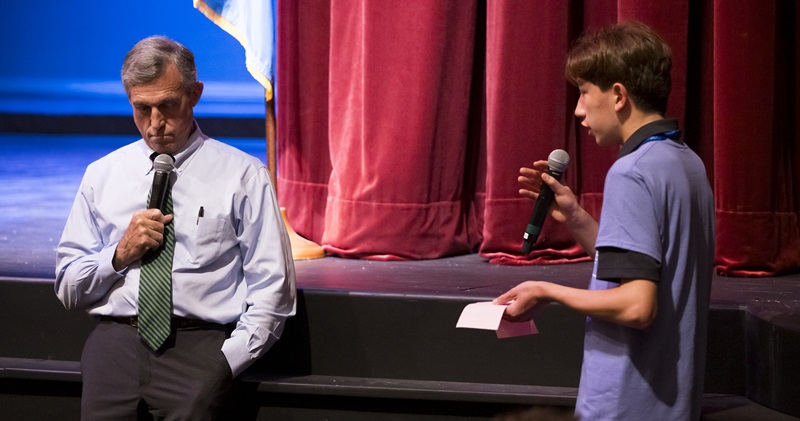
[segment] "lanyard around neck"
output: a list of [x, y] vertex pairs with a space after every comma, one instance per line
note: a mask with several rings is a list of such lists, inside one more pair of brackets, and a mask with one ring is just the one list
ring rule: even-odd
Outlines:
[[680, 136], [680, 130], [673, 130], [664, 132], [653, 135], [645, 139], [640, 145], [640, 146], [646, 143], [653, 141], [661, 141], [669, 139], [675, 141], [679, 140]]

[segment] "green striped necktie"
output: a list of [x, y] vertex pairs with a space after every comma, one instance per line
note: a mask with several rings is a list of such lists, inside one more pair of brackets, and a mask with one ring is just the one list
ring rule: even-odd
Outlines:
[[[142, 259], [143, 263], [140, 274], [138, 330], [141, 338], [155, 351], [159, 349], [170, 334], [171, 330], [172, 302], [172, 289], [171, 280], [174, 249], [174, 220], [164, 227], [164, 241], [161, 247], [146, 254]], [[167, 188], [166, 198], [162, 211], [165, 215], [173, 213], [171, 188]]]

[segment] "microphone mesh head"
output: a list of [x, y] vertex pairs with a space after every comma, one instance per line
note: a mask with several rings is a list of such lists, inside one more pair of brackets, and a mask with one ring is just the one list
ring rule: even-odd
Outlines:
[[156, 171], [171, 172], [174, 168], [174, 159], [168, 154], [159, 154], [154, 160], [154, 168]]
[[560, 173], [564, 171], [568, 164], [569, 160], [569, 156], [567, 152], [561, 149], [557, 149], [552, 151], [548, 158], [548, 166], [551, 171], [555, 171]]

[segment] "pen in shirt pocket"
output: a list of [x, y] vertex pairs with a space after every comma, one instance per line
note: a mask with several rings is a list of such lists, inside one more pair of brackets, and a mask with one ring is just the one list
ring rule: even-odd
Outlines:
[[197, 225], [199, 225], [199, 221], [204, 215], [204, 210], [203, 206], [200, 206], [198, 213], [196, 224]]

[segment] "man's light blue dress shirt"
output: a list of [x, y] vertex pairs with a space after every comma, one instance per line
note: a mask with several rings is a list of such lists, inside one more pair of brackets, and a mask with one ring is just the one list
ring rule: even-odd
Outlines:
[[[282, 333], [286, 318], [294, 315], [296, 303], [295, 276], [290, 244], [267, 169], [259, 159], [204, 135], [196, 124], [185, 149], [176, 154], [173, 191], [175, 235], [175, 250], [173, 266], [173, 312], [175, 316], [199, 319], [220, 324], [236, 323], [236, 328], [222, 348], [235, 377], [271, 347]], [[118, 272], [111, 266], [115, 250], [134, 213], [144, 209], [153, 178], [151, 156], [153, 152], [141, 138], [88, 165], [57, 249], [55, 292], [67, 309], [83, 309], [96, 316], [132, 316], [137, 314], [140, 262], [136, 262]]]

